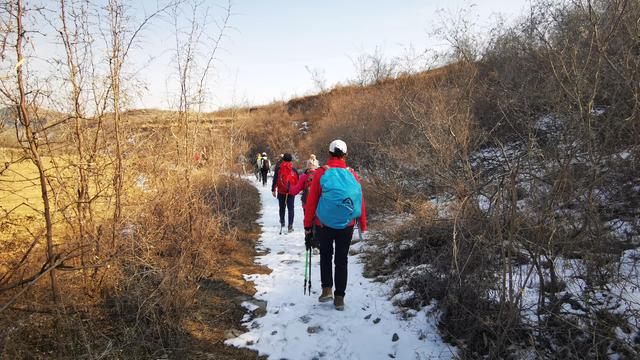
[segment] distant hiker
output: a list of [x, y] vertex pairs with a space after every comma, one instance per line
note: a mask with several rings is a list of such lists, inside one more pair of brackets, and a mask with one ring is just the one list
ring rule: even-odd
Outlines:
[[268, 174], [270, 170], [271, 164], [266, 154], [267, 153], [262, 153], [260, 169], [262, 183], [264, 187], [265, 185], [266, 187]]
[[317, 159], [316, 158], [315, 154], [311, 154], [309, 159], [306, 162], [306, 168], [308, 169], [312, 169], [310, 168], [316, 169], [319, 167], [319, 163]]
[[260, 181], [260, 174], [261, 176], [260, 170], [262, 162], [261, 163], [262, 155], [263, 154], [259, 153], [258, 152], [256, 160], [254, 164], [254, 171], [256, 178], [256, 180]]
[[272, 195], [277, 198], [279, 202], [279, 215], [281, 228], [281, 232], [285, 224], [285, 206], [288, 213], [288, 232], [292, 232], [293, 230], [295, 194], [290, 193], [292, 188], [298, 183], [298, 174], [292, 163], [292, 155], [288, 153], [284, 153], [280, 164], [274, 171], [272, 187]]
[[[344, 310], [344, 299], [347, 282], [348, 253], [356, 221], [358, 221], [361, 233], [366, 231], [366, 218], [364, 198], [358, 176], [354, 171], [346, 166], [347, 144], [341, 140], [334, 140], [329, 147], [330, 158], [325, 166], [318, 169], [314, 175], [306, 202], [304, 221], [305, 233], [305, 246], [309, 249], [314, 239], [312, 225], [316, 226], [315, 240], [320, 244], [320, 254], [321, 280], [323, 291], [319, 298], [320, 303], [334, 299], [334, 305], [337, 310]], [[334, 253], [334, 241], [335, 243], [335, 291], [332, 295], [333, 282], [332, 269], [332, 260]]]

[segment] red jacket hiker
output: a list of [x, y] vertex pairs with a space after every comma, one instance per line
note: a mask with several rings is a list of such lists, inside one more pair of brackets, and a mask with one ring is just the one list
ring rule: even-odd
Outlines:
[[294, 195], [298, 194], [292, 191], [293, 189], [299, 181], [297, 171], [292, 167], [292, 163], [289, 161], [283, 161], [279, 167], [274, 174], [274, 180], [272, 186], [272, 191], [278, 190], [277, 191], [278, 194], [287, 194]]
[[318, 169], [310, 170], [308, 169], [300, 176], [298, 182], [290, 188], [290, 194], [297, 195], [305, 190], [308, 191], [311, 185], [311, 181], [315, 175]]
[[[316, 217], [316, 210], [322, 191], [320, 184], [320, 180], [325, 171], [324, 166], [317, 169], [312, 181], [306, 201], [304, 221], [304, 227], [307, 228], [312, 227], [314, 220], [316, 225], [322, 225]], [[346, 168], [346, 162], [342, 158], [332, 157], [326, 164], [331, 168]], [[362, 204], [361, 215], [359, 219], [360, 229], [363, 233], [366, 231], [366, 217], [364, 197], [363, 195]], [[360, 181], [358, 176], [354, 171], [353, 174], [358, 182]], [[356, 221], [352, 221], [348, 226], [353, 226]]]
[[297, 195], [302, 191], [304, 190], [305, 184], [310, 174], [304, 173], [299, 177], [298, 183], [290, 187], [290, 194], [293, 195]]

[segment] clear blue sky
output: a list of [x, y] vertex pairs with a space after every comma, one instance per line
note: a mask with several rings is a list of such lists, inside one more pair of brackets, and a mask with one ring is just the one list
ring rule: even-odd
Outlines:
[[[472, 8], [475, 15], [473, 19], [481, 30], [491, 25], [498, 14], [508, 19], [520, 15], [529, 4], [530, 0], [480, 0], [476, 1], [456, 0], [441, 1], [429, 0], [321, 0], [234, 0], [232, 9], [231, 28], [224, 39], [222, 51], [218, 53], [215, 74], [209, 83], [209, 108], [246, 104], [261, 104], [314, 92], [314, 86], [306, 67], [323, 71], [328, 84], [344, 83], [355, 76], [355, 69], [351, 59], [363, 53], [372, 53], [378, 48], [388, 57], [399, 56], [410, 46], [418, 53], [441, 46], [443, 42], [430, 34], [438, 26], [439, 10], [454, 12], [463, 8]], [[140, 72], [139, 76], [149, 86], [147, 91], [137, 105], [141, 107], [165, 107], [169, 105], [168, 85], [167, 67], [171, 65], [174, 42], [170, 34], [168, 25], [164, 24], [147, 32], [143, 39], [146, 56], [154, 56], [153, 61]], [[145, 6], [152, 8], [157, 0], [144, 0]], [[223, 2], [207, 0], [212, 6]]]

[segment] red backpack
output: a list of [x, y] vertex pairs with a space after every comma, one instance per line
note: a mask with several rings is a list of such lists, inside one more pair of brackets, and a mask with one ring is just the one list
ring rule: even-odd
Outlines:
[[279, 167], [278, 174], [277, 185], [278, 193], [284, 194], [288, 194], [291, 186], [296, 184], [298, 180], [297, 172], [293, 171], [292, 162], [283, 161]]

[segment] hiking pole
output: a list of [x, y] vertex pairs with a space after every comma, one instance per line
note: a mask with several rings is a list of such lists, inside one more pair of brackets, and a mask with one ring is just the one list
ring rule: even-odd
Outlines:
[[307, 286], [308, 266], [308, 262], [309, 258], [308, 256], [309, 250], [306, 250], [305, 255], [305, 265], [304, 280], [304, 284], [303, 288], [304, 292], [304, 295], [306, 295]]
[[309, 256], [308, 273], [309, 271], [308, 288], [308, 295], [311, 296], [311, 270], [312, 266], [311, 262], [312, 258], [312, 251], [313, 249], [309, 250], [308, 249]]

